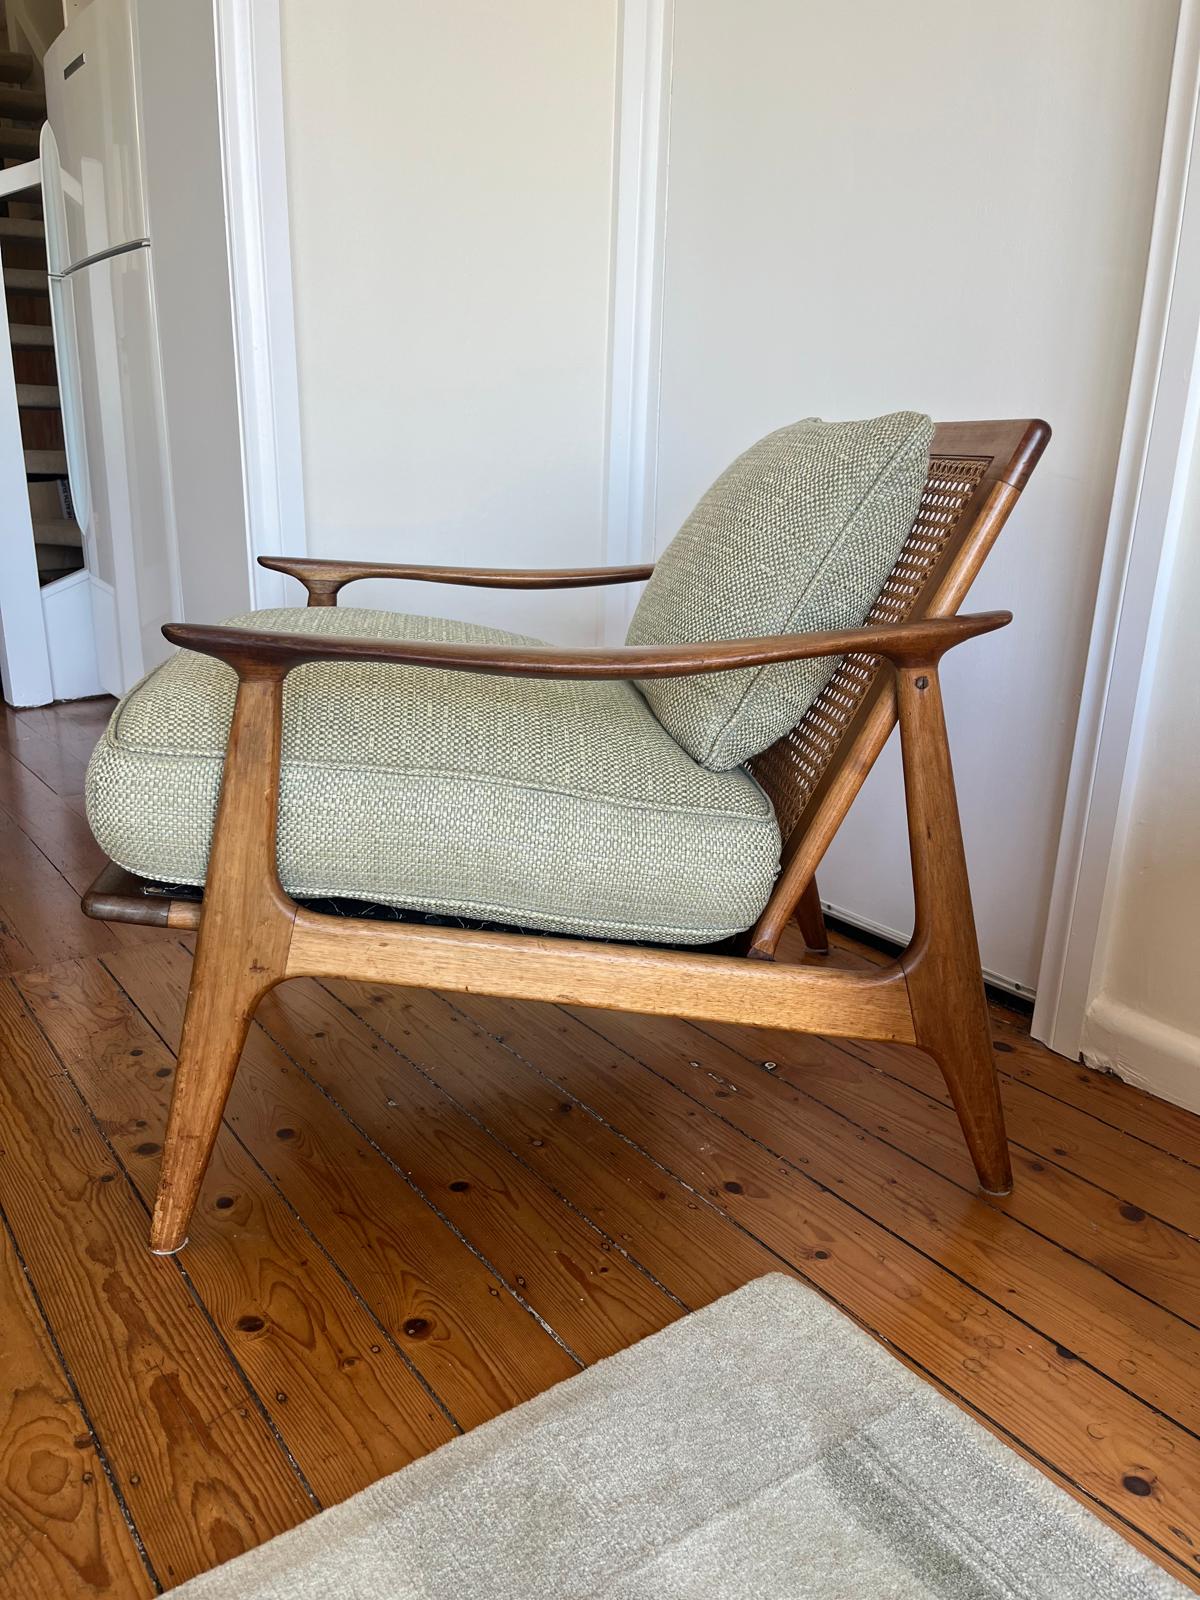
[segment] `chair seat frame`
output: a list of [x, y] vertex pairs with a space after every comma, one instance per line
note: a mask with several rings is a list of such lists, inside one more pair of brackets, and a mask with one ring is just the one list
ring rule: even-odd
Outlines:
[[[182, 1249], [253, 1012], [264, 993], [288, 977], [332, 977], [659, 1014], [916, 1045], [934, 1057], [942, 1070], [983, 1190], [1005, 1194], [1013, 1182], [999, 1096], [938, 672], [945, 651], [1008, 623], [1011, 613], [952, 614], [1049, 438], [1045, 423], [949, 424], [935, 434], [934, 460], [958, 453], [986, 464], [954, 516], [953, 535], [912, 598], [909, 618], [840, 631], [685, 645], [587, 649], [360, 639], [181, 624], [163, 628], [171, 643], [221, 659], [237, 672], [238, 685], [202, 901], [165, 898], [119, 867], [108, 865], [82, 900], [89, 915], [198, 933], [150, 1243], [162, 1255]], [[782, 872], [763, 915], [736, 955], [327, 915], [298, 904], [279, 884], [276, 856], [284, 682], [293, 667], [317, 661], [379, 661], [509, 675], [595, 679], [668, 677], [760, 666], [818, 656], [868, 662], [863, 691], [834, 743], [837, 748], [787, 832]], [[896, 721], [900, 729], [915, 910], [913, 938], [894, 962], [864, 971], [775, 960], [778, 939], [791, 916], [799, 916], [809, 944], [819, 948], [823, 934], [814, 876], [820, 858]], [[646, 579], [652, 567], [528, 572], [261, 558], [306, 584], [310, 606], [334, 605], [341, 588], [357, 579], [387, 577], [505, 588], [576, 587]]]

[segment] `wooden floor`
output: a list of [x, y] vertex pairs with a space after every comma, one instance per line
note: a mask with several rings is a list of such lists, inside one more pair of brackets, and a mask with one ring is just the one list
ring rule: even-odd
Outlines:
[[[341, 983], [289, 982], [265, 1002], [243, 1059], [189, 1249], [173, 1260], [150, 1256], [145, 1241], [190, 960], [175, 935], [87, 923], [76, 902], [99, 860], [82, 815], [83, 767], [108, 703], [7, 715], [0, 732], [0, 1341], [0, 1597], [150, 1595], [281, 1531], [451, 1438], [766, 1271], [788, 1271], [811, 1283], [1027, 1457], [1200, 1593], [1200, 1119], [1053, 1056], [1030, 1040], [1021, 1018], [995, 1010], [995, 1040], [1017, 1171], [1011, 1199], [980, 1199], [937, 1072], [914, 1050]], [[844, 945], [836, 960], [872, 958]]]

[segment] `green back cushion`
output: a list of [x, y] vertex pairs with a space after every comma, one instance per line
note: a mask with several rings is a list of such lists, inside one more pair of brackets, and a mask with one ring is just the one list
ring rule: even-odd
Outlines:
[[[921, 413], [901, 412], [865, 421], [832, 423], [809, 418], [771, 433], [741, 455], [707, 492], [661, 557], [635, 612], [626, 640], [631, 645], [699, 642], [854, 627], [864, 620], [906, 541], [927, 477], [933, 423]], [[639, 688], [664, 727], [695, 760], [714, 770], [730, 770], [766, 748], [800, 722], [838, 665], [836, 657], [681, 678], [639, 681]]]

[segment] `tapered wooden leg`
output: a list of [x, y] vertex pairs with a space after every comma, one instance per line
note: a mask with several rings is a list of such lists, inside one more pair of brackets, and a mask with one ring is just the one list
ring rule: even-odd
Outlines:
[[278, 885], [275, 850], [279, 771], [282, 674], [241, 678], [227, 750], [223, 781], [207, 875], [204, 901], [151, 1231], [151, 1250], [164, 1255], [182, 1249], [252, 1015], [260, 997], [285, 975], [296, 907]]
[[819, 954], [829, 954], [828, 936], [816, 880], [814, 876], [809, 881], [798, 902], [794, 914], [807, 948], [811, 952]]
[[936, 1060], [948, 1088], [982, 1189], [989, 1194], [1004, 1195], [1012, 1191], [1013, 1177], [995, 1066], [986, 999], [981, 980], [955, 988], [951, 981], [941, 981], [931, 1004], [913, 997], [918, 1046]]
[[151, 1250], [158, 1254], [172, 1254], [187, 1244], [187, 1233], [253, 1013], [264, 988], [260, 978], [247, 972], [231, 981], [228, 964], [212, 954], [212, 944], [195, 958], [151, 1229]]
[[897, 669], [897, 685], [917, 920], [912, 942], [903, 959], [918, 1046], [936, 1060], [944, 1076], [982, 1188], [992, 1194], [1007, 1194], [1012, 1188], [1012, 1172], [1001, 1103], [939, 684], [935, 667]]

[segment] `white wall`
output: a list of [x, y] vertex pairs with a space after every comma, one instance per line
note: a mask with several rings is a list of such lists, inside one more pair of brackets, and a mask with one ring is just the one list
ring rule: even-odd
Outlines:
[[1200, 628], [1200, 452], [1193, 465], [1174, 557], [1163, 577], [1163, 618], [1155, 667], [1143, 689], [1140, 728], [1123, 787], [1121, 820], [1104, 912], [1105, 938], [1097, 953], [1095, 987], [1084, 1024], [1083, 1053], [1092, 1064], [1117, 1070], [1123, 1077], [1200, 1112], [1200, 987], [1198, 968], [1197, 908], [1200, 904]]
[[[285, 112], [309, 552], [314, 555], [465, 564], [562, 566], [601, 562], [618, 0], [440, 0], [435, 6], [415, 0], [282, 0]], [[429, 586], [366, 584], [351, 589], [344, 601], [464, 616], [564, 640], [596, 638], [599, 610], [596, 593], [517, 596]]]
[[[854, 417], [909, 406], [946, 418], [1045, 415], [1056, 431], [1049, 451], [970, 599], [971, 608], [1011, 607], [1018, 618], [1007, 632], [963, 648], [945, 664], [947, 699], [985, 966], [1008, 980], [1035, 985], [1071, 742], [1136, 333], [1177, 10], [1176, 0], [1014, 0], [987, 6], [954, 0], [859, 0], [835, 6], [808, 0], [676, 0], [666, 245], [657, 534], [660, 548], [716, 473], [755, 436], [799, 416]], [[819, 875], [823, 897], [862, 919], [899, 932], [911, 923], [898, 751], [888, 749]]]

